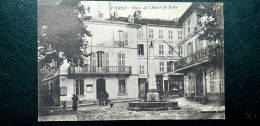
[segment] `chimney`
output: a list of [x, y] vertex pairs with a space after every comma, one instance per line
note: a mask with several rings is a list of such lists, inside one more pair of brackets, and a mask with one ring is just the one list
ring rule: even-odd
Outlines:
[[134, 20], [135, 19], [141, 20], [141, 11], [137, 10], [136, 10], [133, 16], [134, 16]]
[[116, 10], [114, 13], [114, 17], [117, 18], [118, 18], [118, 14]]
[[128, 18], [128, 22], [130, 23], [134, 23], [134, 19], [133, 16], [129, 15]]

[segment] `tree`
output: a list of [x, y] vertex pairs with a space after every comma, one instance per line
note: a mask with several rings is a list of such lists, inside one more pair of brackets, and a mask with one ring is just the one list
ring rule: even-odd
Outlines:
[[84, 55], [84, 51], [87, 47], [87, 43], [84, 39], [84, 37], [91, 36], [90, 32], [86, 30], [86, 27], [83, 22], [83, 19], [85, 12], [84, 6], [77, 1], [69, 2], [62, 2], [58, 5], [49, 5], [51, 4], [43, 5], [39, 5], [38, 8], [38, 54], [39, 68], [43, 67], [47, 63], [49, 63], [53, 59], [61, 64], [63, 60], [63, 58], [60, 58], [59, 55], [62, 51], [64, 58], [66, 58], [68, 62], [72, 62], [74, 58], [75, 59], [81, 59]]
[[222, 42], [224, 38], [223, 23], [223, 4], [215, 3], [200, 3], [196, 11], [197, 12], [198, 22], [198, 26], [202, 28], [202, 32], [200, 34], [199, 39], [205, 39], [210, 41], [214, 40], [213, 41], [219, 40], [221, 42]]

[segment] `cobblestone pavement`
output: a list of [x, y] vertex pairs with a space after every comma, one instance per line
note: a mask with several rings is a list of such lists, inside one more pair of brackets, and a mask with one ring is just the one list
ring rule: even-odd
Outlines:
[[[47, 116], [39, 116], [39, 121], [76, 121], [99, 120], [177, 120], [190, 119], [194, 120], [215, 119], [225, 119], [225, 114], [222, 110], [222, 112], [202, 112], [200, 111], [204, 108], [210, 110], [219, 110], [224, 108], [222, 106], [210, 105], [203, 105], [195, 102], [191, 102], [187, 101], [183, 98], [178, 98], [174, 100], [177, 100], [179, 103], [179, 107], [183, 108], [179, 110], [173, 110], [151, 111], [132, 111], [127, 109], [128, 106], [128, 102], [120, 103], [114, 103], [114, 105], [111, 109], [109, 106], [103, 106], [101, 107], [97, 105], [80, 107], [79, 106], [78, 111], [75, 112], [70, 110], [63, 111], [65, 110], [57, 110]], [[53, 119], [48, 119], [51, 118]]]

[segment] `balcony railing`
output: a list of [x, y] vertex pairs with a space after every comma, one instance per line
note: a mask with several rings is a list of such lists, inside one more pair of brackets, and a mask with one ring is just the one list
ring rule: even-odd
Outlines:
[[80, 67], [70, 66], [69, 69], [69, 73], [72, 74], [131, 74], [131, 66], [107, 66], [103, 67], [91, 66], [86, 66]]
[[223, 44], [213, 44], [215, 45], [210, 45], [202, 49], [197, 51], [186, 57], [185, 57], [174, 63], [175, 69], [175, 71], [188, 66], [205, 61], [213, 59], [216, 57], [221, 55], [222, 53], [223, 55], [223, 51], [224, 47]]
[[114, 44], [118, 46], [119, 47], [125, 47], [125, 45], [124, 41], [114, 41]]
[[55, 73], [59, 70], [56, 68], [49, 69], [43, 68], [39, 70], [39, 75], [40, 73], [39, 77], [42, 79], [52, 77], [56, 76], [55, 75]]

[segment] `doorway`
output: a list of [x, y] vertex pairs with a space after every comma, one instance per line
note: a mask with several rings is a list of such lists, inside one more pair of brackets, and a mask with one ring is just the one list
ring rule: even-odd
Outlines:
[[139, 87], [139, 98], [142, 99], [146, 99], [146, 95], [148, 91], [148, 85], [146, 81], [146, 78], [140, 78], [138, 79]]
[[157, 91], [159, 93], [160, 97], [162, 96], [163, 92], [163, 75], [156, 75]]
[[169, 94], [169, 89], [168, 84], [168, 80], [164, 80], [164, 96], [165, 94], [168, 98]]
[[200, 98], [203, 94], [203, 76], [202, 72], [200, 72], [196, 74], [196, 94], [197, 100], [200, 100]]
[[97, 98], [98, 100], [101, 96], [101, 92], [102, 93], [106, 91], [105, 79], [98, 79], [97, 78], [96, 83], [97, 89], [96, 87], [97, 91], [96, 94], [97, 92]]

